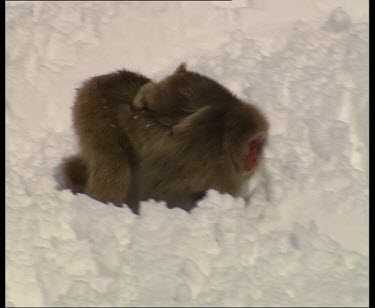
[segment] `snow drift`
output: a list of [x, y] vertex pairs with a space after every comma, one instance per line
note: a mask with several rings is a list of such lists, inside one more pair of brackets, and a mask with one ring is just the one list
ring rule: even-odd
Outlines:
[[[6, 306], [306, 306], [368, 306], [368, 106], [368, 1], [253, 1], [236, 2], [30, 2], [6, 2]], [[101, 204], [84, 195], [73, 196], [69, 191], [58, 191], [54, 171], [62, 157], [74, 153], [77, 145], [71, 126], [71, 111], [75, 89], [86, 78], [124, 67], [158, 79], [169, 72], [181, 61], [186, 61], [189, 67], [217, 79], [241, 97], [258, 104], [267, 115], [271, 124], [270, 139], [263, 164], [249, 184], [245, 200], [210, 191], [191, 215], [179, 209], [168, 210], [163, 203], [150, 200], [143, 203], [140, 216], [135, 216], [127, 209]]]

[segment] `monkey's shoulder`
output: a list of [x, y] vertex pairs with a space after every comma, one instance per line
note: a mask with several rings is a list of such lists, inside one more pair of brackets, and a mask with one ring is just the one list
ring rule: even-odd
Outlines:
[[112, 101], [114, 104], [117, 101], [127, 102], [133, 99], [135, 95], [141, 86], [150, 81], [150, 79], [138, 73], [123, 69], [107, 74], [95, 76], [85, 81], [83, 85], [79, 90], [81, 92], [88, 92], [92, 95], [99, 97], [104, 97], [110, 102]]

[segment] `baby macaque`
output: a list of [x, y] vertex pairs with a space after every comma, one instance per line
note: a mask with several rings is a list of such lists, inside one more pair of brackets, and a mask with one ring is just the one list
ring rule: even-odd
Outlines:
[[119, 205], [126, 203], [134, 213], [139, 213], [138, 202], [149, 198], [166, 201], [169, 208], [178, 207], [190, 211], [209, 188], [234, 195], [238, 194], [241, 187], [257, 166], [265, 144], [269, 127], [267, 120], [255, 106], [243, 102], [214, 80], [195, 72], [188, 71], [183, 63], [173, 74], [157, 83], [139, 74], [124, 70], [90, 79], [79, 89], [73, 109], [73, 119], [74, 127], [79, 139], [80, 153], [64, 160], [62, 169], [65, 185], [75, 193], [84, 193], [98, 200]]

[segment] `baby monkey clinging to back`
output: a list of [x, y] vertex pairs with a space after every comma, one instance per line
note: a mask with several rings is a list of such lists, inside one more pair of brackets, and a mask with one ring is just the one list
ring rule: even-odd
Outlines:
[[134, 213], [138, 213], [138, 202], [146, 199], [164, 200], [170, 208], [179, 207], [189, 211], [208, 189], [214, 189], [236, 195], [244, 183], [254, 170], [262, 154], [269, 127], [267, 120], [256, 107], [243, 102], [214, 80], [195, 72], [188, 71], [183, 63], [172, 75], [156, 83], [139, 74], [123, 70], [89, 79], [78, 91], [73, 110], [73, 118], [74, 128], [79, 139], [80, 153], [63, 161], [62, 170], [65, 186], [75, 193], [84, 193], [98, 200], [119, 205], [127, 203]]

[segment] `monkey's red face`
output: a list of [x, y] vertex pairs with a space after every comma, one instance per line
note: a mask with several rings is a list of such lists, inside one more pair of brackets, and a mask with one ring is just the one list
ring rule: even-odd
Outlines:
[[264, 136], [259, 136], [251, 141], [249, 145], [248, 153], [246, 158], [245, 169], [245, 170], [249, 172], [253, 172], [256, 166], [261, 155], [261, 152], [265, 142], [265, 140]]

